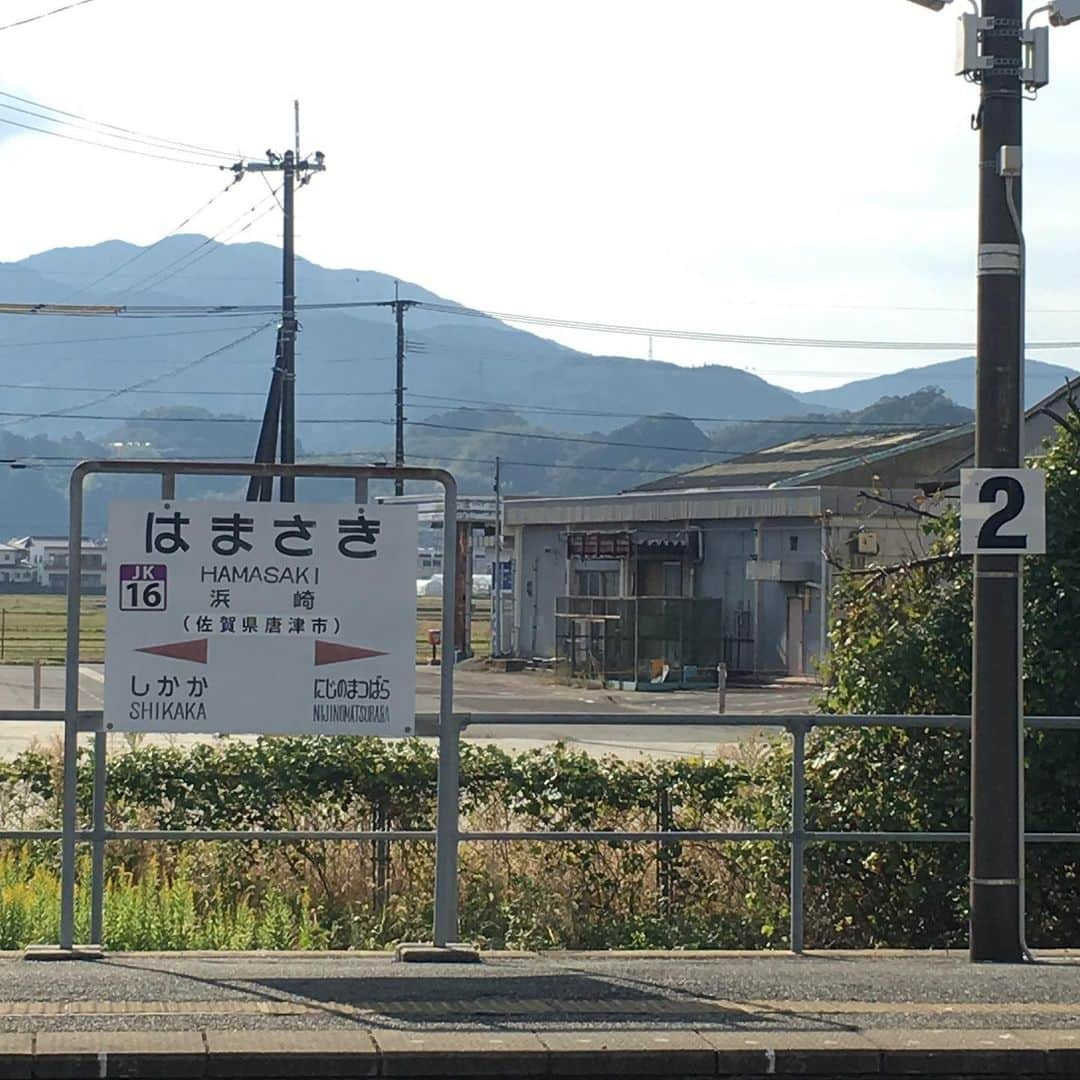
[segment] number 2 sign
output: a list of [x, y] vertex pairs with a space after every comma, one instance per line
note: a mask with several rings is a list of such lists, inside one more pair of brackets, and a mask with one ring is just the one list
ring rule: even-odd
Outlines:
[[966, 554], [1010, 554], [1017, 555], [1046, 554], [1045, 501], [1045, 474], [1039, 469], [983, 469], [961, 470], [961, 551]]

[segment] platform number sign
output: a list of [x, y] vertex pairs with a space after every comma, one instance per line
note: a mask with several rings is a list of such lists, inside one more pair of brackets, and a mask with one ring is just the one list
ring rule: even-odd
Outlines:
[[1046, 552], [1045, 499], [1045, 474], [1040, 469], [970, 469], [961, 471], [961, 551], [966, 554], [993, 555], [1021, 555], [1042, 554]]
[[119, 566], [118, 608], [122, 611], [165, 611], [167, 607], [167, 566], [163, 564], [136, 564], [126, 563]]

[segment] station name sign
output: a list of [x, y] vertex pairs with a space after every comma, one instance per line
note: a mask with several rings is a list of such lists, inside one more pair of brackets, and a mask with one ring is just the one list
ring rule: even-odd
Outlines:
[[415, 508], [398, 506], [157, 501], [112, 503], [109, 513], [105, 689], [105, 721], [107, 730], [202, 733], [272, 733], [399, 736], [412, 733], [415, 707], [415, 583], [417, 528]]

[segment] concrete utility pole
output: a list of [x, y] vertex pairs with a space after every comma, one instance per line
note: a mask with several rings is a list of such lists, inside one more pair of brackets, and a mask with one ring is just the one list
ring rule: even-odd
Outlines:
[[[404, 371], [405, 349], [404, 324], [404, 305], [400, 299], [395, 298], [394, 305], [396, 333], [396, 372], [395, 395], [395, 466], [402, 467], [405, 461], [404, 438]], [[400, 479], [395, 479], [395, 495], [400, 496], [404, 494], [404, 482]]]
[[491, 656], [497, 658], [502, 656], [502, 544], [503, 534], [501, 484], [501, 457], [496, 455], [494, 483], [493, 487], [495, 498], [495, 556], [491, 595]]
[[[283, 183], [283, 273], [281, 339], [281, 362], [282, 374], [280, 449], [281, 464], [295, 464], [295, 344], [297, 327], [295, 309], [294, 202], [294, 186], [297, 160], [293, 151], [286, 151], [282, 160]], [[295, 478], [282, 476], [280, 483], [280, 496], [282, 502], [293, 502], [295, 495]]]
[[[973, 961], [1020, 962], [1023, 958], [1023, 868], [1021, 771], [1023, 767], [1022, 555], [975, 555], [971, 796], [970, 955]], [[982, 56], [993, 63], [980, 72], [979, 151], [979, 243], [977, 316], [976, 467], [1018, 468], [1021, 464], [1024, 387], [1023, 295], [1021, 241], [1007, 202], [1007, 181], [1002, 174], [1002, 148], [1015, 147], [1018, 156], [1022, 143], [1021, 33], [1023, 25], [1021, 0], [983, 0], [982, 16], [994, 22], [982, 32]], [[1015, 181], [1017, 213], [1020, 207], [1019, 177]]]
[[[404, 379], [406, 344], [404, 325], [404, 312], [417, 302], [397, 298], [397, 286], [395, 282], [395, 299], [392, 303], [395, 315], [396, 337], [395, 430], [395, 465], [401, 468], [405, 463], [404, 425], [405, 421], [404, 408], [404, 394], [405, 390]], [[395, 479], [395, 495], [400, 496], [404, 494], [404, 480]]]
[[[1034, 9], [1025, 25], [1021, 0], [968, 0], [976, 11], [959, 17], [956, 73], [981, 85], [980, 106], [974, 124], [980, 134], [976, 416], [976, 470], [1018, 470], [1023, 460], [1026, 248], [1021, 221], [1022, 89], [1036, 91], [1049, 83], [1049, 28], [1032, 26], [1038, 14], [1046, 14], [1051, 27], [1080, 22], [1080, 0], [1050, 0]], [[1023, 550], [1037, 550], [1022, 536], [993, 533], [985, 540], [976, 537], [966, 549], [974, 553], [972, 719], [971, 747], [970, 954], [972, 961], [1019, 962], [1026, 956], [1024, 921], [1024, 839]], [[953, 0], [913, 0], [938, 12]]]
[[[255, 456], [256, 463], [273, 462], [280, 428], [280, 461], [284, 464], [295, 463], [295, 346], [298, 326], [296, 316], [294, 230], [294, 200], [297, 175], [301, 186], [307, 184], [315, 172], [325, 171], [324, 154], [316, 151], [312, 161], [300, 157], [299, 150], [289, 149], [281, 156], [268, 149], [266, 162], [239, 162], [231, 167], [238, 177], [247, 172], [282, 172], [283, 241], [282, 250], [282, 312], [275, 354], [275, 364]], [[268, 501], [272, 496], [272, 479], [253, 477], [249, 482], [247, 500]], [[281, 477], [280, 496], [283, 502], [295, 501], [295, 480], [291, 477]], [[296, 120], [295, 143], [299, 148], [299, 104], [294, 102]]]

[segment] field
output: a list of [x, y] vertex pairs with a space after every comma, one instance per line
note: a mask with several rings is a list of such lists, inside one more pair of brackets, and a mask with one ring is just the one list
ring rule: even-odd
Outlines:
[[[61, 663], [64, 658], [66, 635], [65, 619], [66, 597], [59, 595], [0, 594], [0, 663], [25, 664], [39, 660], [45, 663]], [[86, 597], [82, 604], [80, 658], [87, 663], [102, 662], [104, 655], [105, 600], [101, 597]], [[420, 597], [417, 601], [417, 659], [425, 663], [432, 654], [426, 631], [441, 626], [441, 599]], [[485, 598], [476, 598], [473, 605], [472, 640], [474, 654], [487, 654], [490, 638], [490, 602]]]

